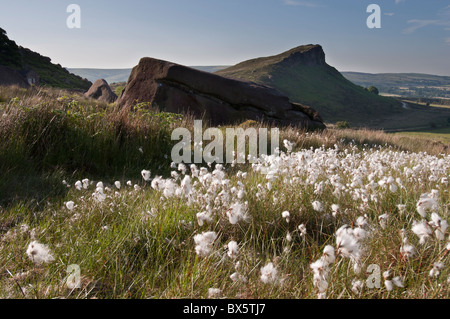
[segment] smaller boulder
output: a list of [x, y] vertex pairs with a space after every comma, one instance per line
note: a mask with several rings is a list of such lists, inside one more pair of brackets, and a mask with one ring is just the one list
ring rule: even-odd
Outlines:
[[117, 96], [111, 89], [106, 80], [102, 79], [97, 79], [90, 88], [90, 89], [83, 95], [88, 98], [92, 98], [108, 103], [112, 103], [116, 101], [117, 100]]

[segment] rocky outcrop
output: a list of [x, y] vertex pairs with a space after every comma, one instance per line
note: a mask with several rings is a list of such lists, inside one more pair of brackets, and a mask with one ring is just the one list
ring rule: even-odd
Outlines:
[[3, 86], [7, 86], [14, 85], [18, 86], [22, 88], [27, 88], [29, 87], [29, 83], [28, 83], [26, 78], [19, 72], [18, 71], [6, 66], [1, 66], [0, 64], [0, 85]]
[[151, 58], [142, 58], [139, 63], [131, 72], [127, 85], [120, 96], [118, 102], [119, 107], [130, 107], [139, 102], [149, 102], [150, 106], [167, 112], [192, 114], [197, 118], [201, 118], [213, 125], [226, 124], [233, 124], [250, 119], [284, 125], [293, 125], [311, 129], [321, 129], [325, 127], [319, 115], [313, 110], [300, 104], [290, 102], [288, 98], [276, 90], [270, 87], [250, 82], [241, 81], [216, 75], [173, 63]]
[[291, 66], [294, 64], [299, 63], [308, 66], [326, 66], [325, 54], [322, 47], [319, 45], [315, 45], [309, 44], [311, 45], [302, 46], [295, 48], [281, 54], [279, 56], [283, 58], [281, 63]]
[[116, 102], [117, 98], [116, 94], [112, 91], [106, 80], [102, 79], [97, 79], [94, 83], [90, 88], [84, 95], [88, 98], [93, 98], [107, 103], [111, 103]]

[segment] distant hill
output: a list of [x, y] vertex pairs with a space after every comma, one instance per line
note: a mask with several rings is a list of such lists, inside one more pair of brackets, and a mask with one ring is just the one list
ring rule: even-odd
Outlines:
[[60, 65], [51, 63], [51, 59], [29, 49], [19, 46], [7, 37], [6, 31], [0, 28], [0, 63], [1, 69], [0, 80], [0, 84], [16, 84], [22, 86], [26, 86], [31, 84], [40, 85], [46, 85], [59, 88], [80, 90], [88, 90], [93, 83], [69, 72]]
[[[132, 69], [107, 69], [85, 68], [67, 68], [68, 71], [72, 73], [80, 76], [89, 80], [93, 82], [99, 79], [105, 79], [108, 83], [112, 83], [127, 82]], [[192, 66], [192, 68], [212, 73], [228, 67], [229, 66]]]
[[242, 62], [234, 66], [216, 72], [217, 74], [233, 78], [252, 81], [273, 87], [290, 97], [291, 101], [311, 106], [318, 111], [324, 120], [328, 122], [334, 122], [343, 120], [348, 121], [354, 126], [377, 126], [377, 119], [391, 114], [403, 112], [401, 103], [394, 99], [381, 96], [369, 92], [360, 86], [355, 84], [348, 80], [334, 68], [326, 63], [325, 54], [321, 46], [312, 44], [297, 47], [291, 50], [274, 56], [258, 58]]
[[373, 85], [378, 88], [381, 93], [384, 93], [408, 97], [437, 98], [450, 98], [450, 76], [441, 76], [425, 74], [409, 73], [380, 73], [376, 74], [356, 72], [341, 72], [344, 77], [356, 84], [366, 87]]
[[94, 82], [99, 79], [103, 79], [110, 83], [126, 82], [127, 81], [132, 69], [131, 68], [127, 69], [107, 69], [85, 68], [67, 68], [68, 71], [72, 73], [87, 79], [92, 82]]

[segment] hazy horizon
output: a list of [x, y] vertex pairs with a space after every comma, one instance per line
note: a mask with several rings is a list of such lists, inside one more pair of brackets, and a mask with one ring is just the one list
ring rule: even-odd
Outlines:
[[[443, 75], [427, 73], [407, 72], [380, 72], [376, 73], [368, 72], [363, 72], [356, 70], [338, 70], [339, 72], [344, 73], [360, 73], [377, 75], [378, 74], [395, 74], [402, 73], [430, 75], [443, 76], [450, 76], [450, 75]], [[75, 68], [62, 66], [67, 69], [76, 69], [97, 70], [131, 70], [134, 66], [133, 67], [123, 68], [89, 68], [77, 67]], [[229, 67], [233, 65], [187, 65], [185, 66], [192, 67], [216, 67], [218, 66]]]
[[[17, 44], [37, 52], [68, 68], [127, 69], [134, 67], [142, 57], [148, 56], [190, 66], [206, 66], [233, 65], [248, 59], [274, 55], [304, 44], [321, 44], [325, 52], [327, 63], [342, 72], [383, 73], [415, 73], [450, 76], [450, 4], [445, 0], [420, 1], [416, 0], [345, 0], [341, 1], [321, 0], [315, 1], [293, 0], [197, 0], [185, 1], [181, 0], [119, 1], [99, 1], [75, 0], [69, 1], [47, 0], [38, 1], [22, 0], [11, 2], [1, 0], [0, 25]], [[370, 14], [365, 11], [370, 3], [377, 3], [381, 8], [381, 29], [369, 29], [365, 23]], [[69, 29], [65, 23], [70, 14], [65, 11], [70, 3], [78, 4], [81, 9], [81, 29]]]

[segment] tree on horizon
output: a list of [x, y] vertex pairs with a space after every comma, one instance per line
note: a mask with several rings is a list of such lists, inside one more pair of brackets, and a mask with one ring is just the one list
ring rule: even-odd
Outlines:
[[5, 30], [0, 27], [0, 65], [8, 66], [13, 68], [18, 69], [22, 68], [22, 60], [19, 48], [15, 42], [15, 41], [9, 39]]

